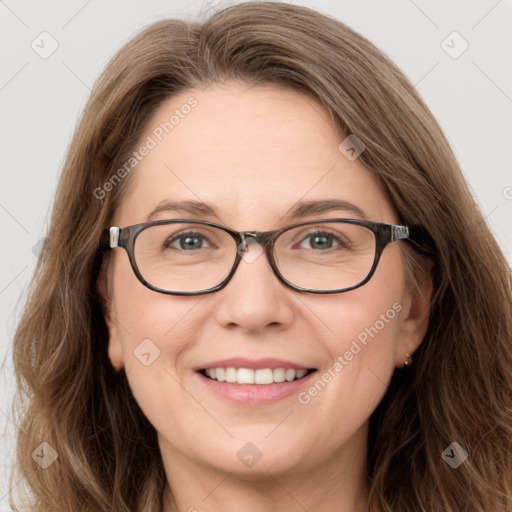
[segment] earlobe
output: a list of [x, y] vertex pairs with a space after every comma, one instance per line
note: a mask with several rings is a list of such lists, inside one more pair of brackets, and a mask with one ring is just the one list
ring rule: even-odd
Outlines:
[[108, 354], [108, 356], [112, 366], [116, 371], [120, 371], [123, 367], [123, 358], [122, 345], [120, 340], [118, 336], [111, 334], [112, 332], [110, 328], [109, 329]]

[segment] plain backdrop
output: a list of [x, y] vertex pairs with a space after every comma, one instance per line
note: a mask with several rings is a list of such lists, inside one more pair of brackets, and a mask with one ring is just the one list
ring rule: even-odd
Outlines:
[[[116, 0], [44, 1], [0, 0], [1, 29], [0, 34], [1, 62], [0, 89], [2, 133], [0, 206], [1, 245], [0, 302], [1, 327], [0, 338], [0, 483], [0, 512], [8, 511], [8, 476], [13, 455], [16, 430], [10, 411], [14, 385], [11, 358], [11, 340], [35, 264], [38, 247], [48, 225], [48, 214], [68, 144], [92, 85], [111, 56], [133, 35], [148, 24], [165, 17], [203, 18], [215, 10], [238, 2], [157, 0], [136, 1]], [[313, 7], [342, 21], [368, 38], [396, 62], [411, 80], [440, 123], [458, 159], [477, 200], [490, 226], [510, 261], [512, 244], [512, 174], [511, 170], [512, 116], [512, 1], [456, 0], [392, 0], [298, 1], [292, 3]]]

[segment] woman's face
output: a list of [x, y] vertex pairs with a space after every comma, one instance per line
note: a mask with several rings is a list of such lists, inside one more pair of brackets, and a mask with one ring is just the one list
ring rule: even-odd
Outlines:
[[[368, 419], [382, 398], [394, 371], [418, 346], [426, 330], [427, 303], [411, 295], [406, 287], [400, 241], [386, 246], [373, 278], [360, 288], [344, 293], [322, 295], [303, 293], [286, 287], [273, 273], [264, 252], [253, 244], [228, 285], [215, 293], [189, 297], [159, 294], [142, 285], [132, 270], [125, 250], [112, 250], [109, 265], [109, 357], [115, 369], [124, 366], [134, 397], [157, 431], [164, 458], [250, 477], [271, 470], [273, 474], [300, 471], [339, 461], [341, 455], [355, 460], [365, 455]], [[147, 221], [149, 214], [164, 202], [199, 201], [214, 206], [218, 216], [199, 212], [160, 209], [151, 220], [182, 218], [209, 220], [240, 231], [264, 231], [318, 218], [360, 218], [349, 207], [291, 218], [287, 212], [302, 202], [342, 200], [360, 209], [369, 220], [391, 223], [399, 222], [380, 184], [358, 159], [337, 149], [343, 139], [334, 129], [327, 113], [319, 104], [293, 91], [272, 86], [257, 87], [230, 83], [187, 91], [166, 101], [154, 114], [135, 152], [145, 143], [149, 151], [138, 151], [139, 161], [112, 225], [123, 227]], [[244, 384], [212, 381], [199, 370], [214, 367], [229, 367], [266, 370], [258, 375], [279, 378], [279, 369], [316, 369], [297, 381], [271, 384]]]

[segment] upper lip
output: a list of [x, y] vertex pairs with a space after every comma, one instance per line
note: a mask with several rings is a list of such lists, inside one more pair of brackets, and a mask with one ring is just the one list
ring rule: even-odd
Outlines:
[[196, 368], [196, 370], [201, 370], [215, 368], [225, 368], [232, 367], [236, 368], [259, 369], [267, 368], [274, 369], [278, 368], [291, 369], [302, 369], [306, 370], [311, 368], [300, 364], [289, 361], [281, 360], [273, 358], [249, 359], [239, 357], [237, 358], [231, 358], [210, 362]]

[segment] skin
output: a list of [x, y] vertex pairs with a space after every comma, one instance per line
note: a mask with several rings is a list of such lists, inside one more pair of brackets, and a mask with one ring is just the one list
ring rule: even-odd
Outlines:
[[[395, 368], [402, 367], [408, 353], [412, 355], [425, 336], [432, 285], [429, 279], [420, 284], [421, 294], [411, 292], [405, 282], [401, 241], [386, 246], [374, 276], [366, 285], [346, 293], [327, 295], [306, 294], [290, 289], [276, 279], [264, 254], [249, 263], [242, 261], [230, 284], [216, 293], [191, 297], [169, 296], [149, 290], [136, 279], [124, 249], [112, 250], [108, 264], [108, 275], [101, 274], [98, 284], [101, 293], [108, 299], [109, 359], [116, 370], [125, 367], [134, 397], [158, 433], [168, 483], [162, 512], [191, 511], [209, 512], [299, 510], [354, 512], [366, 510], [368, 491], [365, 469], [369, 417], [384, 395]], [[293, 220], [283, 218], [288, 209], [299, 200], [346, 199], [364, 210], [369, 220], [400, 223], [381, 185], [359, 160], [349, 161], [337, 148], [344, 138], [333, 128], [328, 114], [318, 103], [296, 92], [275, 86], [256, 86], [229, 82], [187, 91], [166, 101], [154, 114], [141, 141], [193, 95], [199, 103], [138, 165], [111, 225], [123, 227], [145, 221], [149, 212], [164, 199], [201, 200], [217, 205], [221, 218], [201, 217], [238, 230], [268, 230], [315, 218], [355, 218], [350, 212], [339, 211]], [[300, 404], [296, 394], [269, 405], [253, 407], [236, 405], [210, 392], [192, 369], [202, 363], [237, 356], [252, 358], [270, 357], [294, 361], [325, 373], [364, 329], [371, 326], [397, 302], [403, 309], [307, 404]], [[147, 367], [133, 355], [137, 346], [148, 337], [160, 349], [160, 356]], [[252, 468], [243, 465], [236, 454], [249, 441], [263, 454]], [[165, 211], [155, 219], [190, 217]]]

